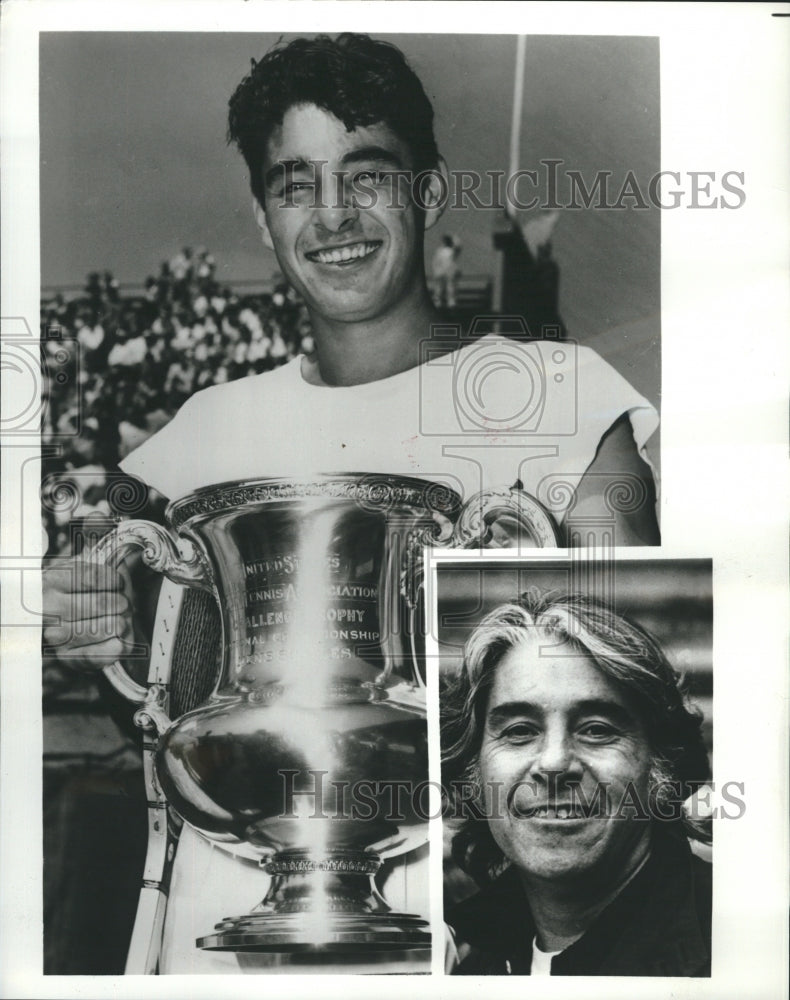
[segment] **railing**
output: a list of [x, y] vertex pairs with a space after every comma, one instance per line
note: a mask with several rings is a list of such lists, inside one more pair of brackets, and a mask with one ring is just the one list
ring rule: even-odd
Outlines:
[[[459, 306], [471, 306], [490, 309], [493, 281], [491, 275], [479, 273], [461, 275], [458, 280], [456, 297]], [[243, 294], [254, 294], [271, 293], [275, 286], [283, 279], [276, 277], [267, 279], [261, 278], [242, 279], [233, 281], [219, 282], [221, 287], [229, 287], [232, 291]], [[51, 284], [42, 286], [41, 299], [45, 302], [52, 300], [59, 294], [67, 298], [78, 298], [86, 295], [85, 284]], [[122, 296], [133, 297], [146, 295], [146, 288], [143, 282], [119, 282], [116, 287]]]

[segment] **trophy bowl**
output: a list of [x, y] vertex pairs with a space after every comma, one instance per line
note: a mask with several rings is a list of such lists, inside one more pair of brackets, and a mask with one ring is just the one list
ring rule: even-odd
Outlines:
[[[197, 491], [169, 505], [166, 519], [191, 552], [186, 556], [166, 530], [144, 521], [119, 524], [107, 546], [116, 554], [138, 546], [146, 563], [176, 582], [213, 591], [222, 622], [222, 660], [214, 690], [204, 704], [171, 721], [160, 694], [150, 696], [137, 714], [137, 723], [156, 732], [155, 774], [171, 808], [205, 837], [258, 862], [271, 877], [269, 892], [246, 915], [225, 919], [196, 943], [205, 949], [272, 952], [389, 950], [430, 947], [427, 921], [389, 908], [372, 880], [384, 860], [412, 850], [427, 841], [427, 745], [422, 564], [425, 546], [472, 546], [486, 528], [479, 505], [472, 511], [451, 488], [430, 481], [383, 475], [331, 475], [304, 481], [273, 479], [222, 484]], [[517, 507], [519, 523], [543, 545], [551, 520], [521, 495]], [[503, 506], [502, 490], [490, 502]]]

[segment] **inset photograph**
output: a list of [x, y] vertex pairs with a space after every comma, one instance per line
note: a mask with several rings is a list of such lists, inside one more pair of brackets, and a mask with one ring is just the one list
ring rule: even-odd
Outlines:
[[447, 932], [445, 972], [455, 975], [576, 975], [704, 977], [711, 974], [712, 823], [708, 797], [712, 784], [712, 568], [710, 560], [628, 559], [609, 564], [546, 559], [439, 564], [436, 570], [440, 680], [444, 862], [444, 918]]

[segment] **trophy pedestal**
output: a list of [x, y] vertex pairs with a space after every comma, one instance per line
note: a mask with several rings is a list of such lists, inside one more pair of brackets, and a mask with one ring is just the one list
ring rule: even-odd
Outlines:
[[197, 939], [197, 946], [206, 950], [279, 953], [320, 952], [331, 953], [430, 949], [431, 937], [428, 922], [421, 917], [391, 910], [376, 889], [372, 879], [382, 863], [376, 854], [343, 848], [317, 853], [305, 850], [290, 850], [277, 853], [262, 866], [273, 876], [270, 889], [261, 905], [248, 915], [225, 919], [216, 925], [213, 933]]

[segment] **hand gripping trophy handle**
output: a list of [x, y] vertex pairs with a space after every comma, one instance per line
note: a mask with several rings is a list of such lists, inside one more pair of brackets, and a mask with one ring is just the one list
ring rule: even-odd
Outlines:
[[[212, 573], [207, 560], [199, 548], [186, 539], [179, 540], [188, 551], [184, 555], [167, 530], [151, 522], [140, 520], [130, 520], [121, 523], [111, 532], [101, 539], [91, 552], [90, 560], [99, 565], [117, 568], [130, 550], [140, 549], [144, 564], [162, 574], [175, 583], [191, 587], [213, 590]], [[148, 688], [136, 682], [128, 673], [120, 662], [116, 662], [104, 668], [104, 674], [116, 690], [130, 701], [141, 704], [150, 701]], [[158, 722], [169, 724], [164, 718]]]

